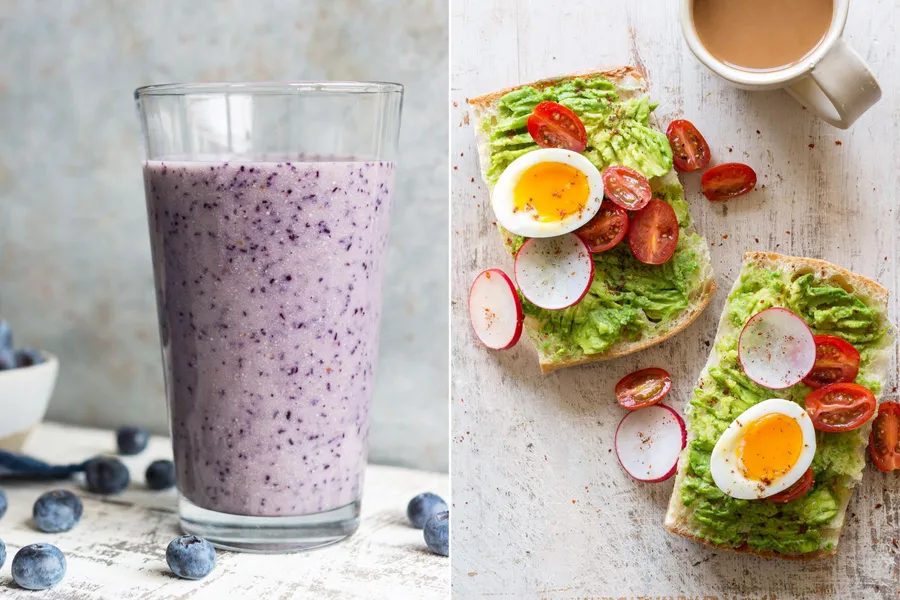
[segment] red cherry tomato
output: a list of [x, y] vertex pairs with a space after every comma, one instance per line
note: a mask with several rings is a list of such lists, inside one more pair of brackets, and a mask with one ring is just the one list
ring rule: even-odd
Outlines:
[[585, 150], [587, 143], [587, 132], [581, 120], [574, 112], [562, 105], [554, 102], [546, 101], [538, 104], [528, 119], [527, 128], [531, 136], [538, 145], [544, 148], [561, 148], [581, 153]]
[[769, 501], [780, 503], [786, 503], [797, 499], [803, 496], [811, 490], [814, 484], [814, 474], [810, 467], [798, 481], [786, 489], [768, 498]]
[[710, 163], [711, 155], [709, 147], [705, 139], [691, 122], [686, 120], [674, 120], [667, 129], [666, 136], [673, 152], [673, 163], [678, 170], [688, 172], [705, 168]]
[[629, 219], [625, 210], [609, 201], [604, 200], [596, 215], [584, 225], [573, 232], [586, 243], [592, 253], [599, 253], [610, 249], [618, 244], [625, 236], [629, 227]]
[[808, 395], [805, 400], [805, 406], [815, 429], [827, 432], [842, 432], [854, 430], [866, 423], [875, 413], [877, 401], [874, 395], [870, 390], [859, 384], [842, 382], [831, 384], [815, 390]]
[[701, 185], [704, 195], [711, 201], [718, 201], [725, 200], [745, 194], [753, 190], [757, 182], [756, 172], [750, 167], [741, 163], [725, 163], [711, 168], [704, 172], [701, 178]]
[[900, 470], [900, 406], [897, 402], [889, 401], [881, 404], [874, 422], [869, 441], [869, 448], [870, 454], [877, 468], [887, 472]]
[[816, 359], [812, 371], [803, 379], [804, 383], [814, 388], [819, 388], [832, 383], [845, 382], [851, 382], [855, 380], [859, 370], [860, 358], [859, 352], [850, 344], [839, 337], [823, 335], [814, 336], [816, 348]]
[[621, 165], [613, 165], [603, 171], [602, 178], [606, 197], [619, 206], [627, 210], [635, 211], [644, 208], [651, 199], [652, 193], [649, 181], [637, 171]]
[[629, 244], [634, 255], [639, 260], [647, 264], [659, 265], [669, 260], [674, 253], [679, 236], [679, 228], [676, 214], [671, 206], [663, 200], [655, 199], [650, 200], [646, 207], [635, 213], [631, 221], [629, 233]]
[[667, 395], [671, 388], [671, 379], [669, 373], [660, 368], [648, 368], [628, 374], [616, 384], [615, 391], [618, 404], [628, 410], [636, 410], [658, 403]]

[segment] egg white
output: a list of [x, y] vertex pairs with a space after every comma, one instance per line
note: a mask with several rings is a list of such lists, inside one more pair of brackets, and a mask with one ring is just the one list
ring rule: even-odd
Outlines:
[[[731, 423], [718, 440], [711, 455], [710, 472], [717, 487], [731, 497], [748, 500], [765, 498], [783, 491], [799, 480], [811, 465], [816, 448], [816, 440], [814, 427], [806, 411], [796, 403], [781, 399], [769, 399], [750, 407]], [[736, 450], [748, 425], [767, 415], [778, 413], [793, 419], [799, 424], [802, 435], [802, 444], [799, 458], [790, 471], [783, 476], [777, 478], [768, 485], [747, 478], [743, 475]]]
[[[533, 151], [523, 155], [512, 162], [502, 173], [493, 191], [492, 198], [492, 207], [499, 224], [512, 233], [528, 237], [539, 238], [559, 236], [573, 231], [588, 222], [598, 211], [603, 200], [604, 190], [600, 172], [589, 160], [579, 153], [562, 149], [548, 148]], [[532, 166], [546, 162], [558, 162], [574, 167], [586, 175], [589, 188], [589, 194], [584, 210], [554, 222], [541, 222], [534, 219], [534, 213], [529, 211], [515, 210], [514, 197], [514, 189], [524, 173]]]

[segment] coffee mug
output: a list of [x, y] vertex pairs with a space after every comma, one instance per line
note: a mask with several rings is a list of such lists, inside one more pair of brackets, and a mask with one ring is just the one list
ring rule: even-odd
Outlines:
[[841, 37], [848, 16], [849, 0], [834, 0], [832, 21], [826, 34], [812, 52], [796, 63], [772, 71], [754, 71], [735, 68], [715, 58], [702, 44], [694, 23], [693, 10], [694, 0], [681, 0], [681, 23], [684, 36], [691, 51], [705, 66], [730, 83], [742, 89], [753, 90], [785, 89], [796, 100], [809, 108], [825, 121], [838, 128], [847, 129], [867, 110], [881, 98], [881, 90], [873, 74], [866, 63]]

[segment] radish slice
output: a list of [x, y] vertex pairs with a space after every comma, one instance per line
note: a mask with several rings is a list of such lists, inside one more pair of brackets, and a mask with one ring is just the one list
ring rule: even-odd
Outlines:
[[553, 310], [564, 309], [578, 303], [585, 296], [593, 280], [594, 266], [592, 255], [587, 245], [577, 236], [571, 233], [551, 238], [530, 238], [523, 244], [516, 255], [514, 271], [517, 284], [523, 295], [532, 303], [539, 307]]
[[803, 319], [790, 310], [779, 307], [772, 307], [755, 314], [749, 319], [740, 335], [738, 351], [741, 364], [747, 376], [756, 383], [771, 389], [783, 389], [798, 383], [809, 374], [814, 366], [816, 358], [816, 348], [813, 334]]
[[658, 404], [630, 412], [620, 422], [615, 435], [615, 446], [618, 460], [627, 473], [636, 480], [653, 483], [663, 481], [675, 474], [680, 452], [685, 447], [687, 436], [684, 421], [678, 413], [668, 406]]
[[476, 335], [488, 348], [501, 350], [510, 348], [516, 344], [522, 332], [524, 317], [520, 299], [510, 278], [500, 269], [490, 269], [482, 272], [475, 279], [470, 289], [468, 306], [472, 325]]

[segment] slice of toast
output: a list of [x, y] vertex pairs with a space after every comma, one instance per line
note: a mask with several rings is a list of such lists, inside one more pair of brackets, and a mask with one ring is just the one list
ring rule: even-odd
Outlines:
[[[867, 367], [875, 384], [883, 390], [894, 337], [887, 315], [888, 291], [879, 284], [855, 273], [818, 259], [793, 257], [763, 252], [747, 252], [744, 257], [743, 270], [736, 280], [720, 320], [716, 338], [706, 364], [698, 381], [703, 381], [711, 368], [718, 366], [720, 361], [716, 348], [720, 340], [737, 332], [737, 328], [727, 319], [728, 307], [733, 293], [738, 289], [743, 275], [749, 267], [759, 267], [772, 271], [780, 271], [785, 281], [791, 281], [804, 274], [810, 273], [819, 281], [838, 286], [850, 292], [868, 306], [878, 311], [885, 332], [877, 342]], [[846, 512], [855, 485], [861, 480], [865, 461], [865, 454], [871, 421], [860, 428], [853, 451], [857, 454], [858, 471], [845, 481], [845, 485], [836, 490], [838, 508], [836, 516], [819, 528], [821, 539], [819, 549], [812, 552], [789, 554], [769, 550], [759, 551], [745, 543], [737, 546], [716, 544], [703, 536], [703, 526], [694, 520], [692, 507], [684, 505], [681, 490], [686, 477], [693, 434], [691, 426], [694, 405], [689, 403], [685, 411], [688, 433], [688, 443], [680, 457], [674, 487], [665, 518], [665, 525], [672, 532], [711, 547], [742, 553], [750, 553], [765, 557], [806, 560], [835, 555]], [[772, 397], [781, 397], [780, 392], [772, 390]]]
[[[637, 339], [622, 339], [599, 354], [585, 354], [579, 351], [564, 354], [546, 349], [536, 343], [541, 372], [546, 373], [570, 366], [615, 358], [639, 351], [663, 341], [683, 330], [700, 315], [709, 303], [716, 289], [707, 243], [702, 239], [696, 250], [699, 267], [690, 279], [687, 307], [676, 316]], [[590, 72], [543, 80], [506, 89], [468, 100], [473, 109], [474, 117], [473, 123], [483, 179], [490, 189], [494, 188], [487, 175], [490, 163], [490, 139], [482, 124], [485, 119], [496, 118], [498, 101], [507, 93], [526, 87], [541, 89], [575, 79], [586, 80], [603, 77], [613, 83], [620, 98], [626, 99], [647, 94], [646, 79], [642, 71], [634, 67], [625, 66], [617, 68]], [[674, 170], [670, 170], [665, 176], [651, 179], [654, 189], [665, 185], [680, 184]], [[524, 327], [534, 341], [541, 336], [540, 325], [536, 319], [526, 316]], [[509, 234], [498, 225], [501, 239], [507, 239]], [[651, 123], [658, 129], [658, 124], [651, 114]], [[686, 233], [695, 233], [690, 227]]]

